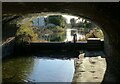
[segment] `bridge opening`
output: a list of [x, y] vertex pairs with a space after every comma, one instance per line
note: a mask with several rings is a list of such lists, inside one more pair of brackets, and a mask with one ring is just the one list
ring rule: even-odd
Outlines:
[[[75, 15], [79, 16], [83, 15], [82, 16], [89, 18], [93, 21], [100, 25], [103, 31], [104, 35], [104, 49], [106, 57], [107, 63], [107, 67], [104, 79], [103, 81], [107, 82], [114, 81], [112, 82], [118, 81], [119, 83], [120, 75], [119, 59], [120, 60], [119, 54], [120, 56], [119, 49], [119, 44], [120, 40], [119, 35], [120, 26], [119, 21], [119, 3], [3, 3], [3, 14], [14, 14], [18, 16], [19, 16], [30, 13], [46, 11], [48, 12], [52, 11], [53, 12], [59, 12], [64, 13], [64, 12]], [[15, 35], [16, 31], [12, 31], [15, 32], [15, 33], [11, 34], [11, 29], [9, 29], [10, 27], [6, 27], [6, 23], [3, 22], [3, 31], [4, 36], [8, 37], [7, 36], [9, 33], [9, 36], [13, 36]], [[2, 50], [4, 51], [8, 54], [10, 54], [6, 51], [12, 52], [10, 50], [11, 48], [13, 51], [13, 47], [12, 49], [10, 45], [8, 51], [6, 47]], [[12, 20], [13, 19], [8, 19], [3, 21], [8, 22]], [[32, 50], [36, 49], [34, 46], [33, 49], [30, 50]], [[7, 28], [10, 31], [6, 31]], [[96, 62], [90, 62], [94, 64]], [[98, 77], [94, 77], [96, 81], [96, 79]], [[31, 34], [35, 35], [36, 34], [30, 33]], [[94, 71], [90, 71], [93, 73], [94, 73]], [[69, 48], [72, 49], [73, 49], [73, 47]], [[34, 43], [32, 45], [36, 46], [34, 44]], [[13, 25], [16, 26], [16, 25], [17, 24]], [[20, 10], [17, 9], [19, 8]], [[18, 29], [13, 29], [16, 30]], [[43, 49], [38, 49], [41, 50]], [[13, 28], [12, 26], [11, 28]], [[19, 28], [19, 25], [18, 26]], [[29, 38], [28, 39], [29, 41]], [[7, 61], [6, 62], [7, 64]], [[84, 74], [84, 71], [83, 72]]]
[[89, 39], [104, 41], [104, 36], [103, 32], [99, 26], [97, 25], [92, 21], [82, 17], [74, 16], [69, 14], [61, 13], [48, 13], [42, 12], [44, 13], [30, 14], [29, 14], [22, 19], [17, 25], [19, 25], [19, 27], [16, 33], [16, 38], [18, 42], [30, 41], [33, 42], [43, 42], [41, 43], [48, 42], [73, 42], [87, 42], [87, 40], [91, 40]]
[[[3, 81], [12, 82], [14, 81], [19, 82], [48, 82], [46, 81], [53, 82], [66, 82], [64, 81], [71, 82], [102, 82], [105, 73], [106, 67], [105, 55], [104, 55], [103, 51], [103, 47], [97, 50], [97, 46], [98, 47], [104, 46], [103, 41], [104, 43], [104, 33], [99, 26], [89, 19], [78, 16], [74, 16], [69, 14], [61, 13], [47, 13], [43, 12], [45, 13], [40, 13], [28, 14], [24, 15], [24, 18], [22, 15], [22, 19], [18, 19], [21, 21], [18, 21], [16, 25], [18, 28], [16, 32], [15, 33], [15, 41], [17, 44], [15, 48], [15, 52], [17, 50], [14, 55], [4, 59], [3, 62], [3, 67], [5, 68], [3, 72], [4, 78], [3, 76]], [[20, 73], [17, 74], [17, 71], [15, 77], [13, 77], [14, 73], [6, 73], [7, 70], [12, 69], [12, 67], [7, 68], [7, 66], [15, 66], [19, 63], [20, 63], [25, 66], [23, 67], [21, 65], [17, 66]], [[23, 68], [23, 71], [26, 66], [30, 66], [34, 69], [29, 68], [31, 73], [30, 74], [28, 69], [25, 73], [21, 73], [22, 69]], [[62, 65], [61, 67], [67, 71], [65, 72], [64, 73], [61, 69], [60, 71], [56, 69], [56, 68], [61, 65]], [[37, 73], [38, 74], [45, 73], [38, 77], [40, 77], [41, 78], [36, 78], [39, 76], [35, 74]], [[37, 68], [42, 66], [44, 66], [43, 70], [39, 68]], [[51, 73], [47, 73], [46, 69], [51, 71]], [[60, 78], [61, 76], [63, 77], [64, 76], [66, 78], [64, 79]], [[87, 51], [87, 49], [92, 49], [92, 51]], [[58, 73], [65, 74], [67, 75], [65, 75], [61, 75]], [[46, 79], [46, 74], [50, 76], [47, 76], [48, 79]], [[31, 61], [31, 63], [30, 64], [27, 62]], [[26, 59], [26, 62], [22, 61]], [[82, 75], [78, 75], [79, 72]], [[88, 79], [86, 77], [89, 75]], [[56, 63], [56, 65], [54, 64], [52, 63]], [[49, 67], [45, 67], [48, 66], [49, 64]], [[52, 78], [55, 77], [56, 79]], [[22, 47], [22, 49], [19, 48]], [[53, 73], [56, 72], [56, 74]], [[69, 73], [70, 76], [68, 76]], [[51, 50], [53, 51], [48, 51]], [[18, 54], [21, 53], [23, 54]], [[97, 67], [100, 66], [99, 68]], [[40, 70], [42, 71], [37, 71]], [[94, 75], [96, 76], [91, 76]], [[83, 77], [84, 79], [81, 78]]]

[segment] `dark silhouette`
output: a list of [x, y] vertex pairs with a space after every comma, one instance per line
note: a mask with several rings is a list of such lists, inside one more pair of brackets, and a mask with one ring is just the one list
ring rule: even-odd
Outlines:
[[73, 35], [73, 42], [76, 43], [77, 39], [77, 34], [75, 32]]

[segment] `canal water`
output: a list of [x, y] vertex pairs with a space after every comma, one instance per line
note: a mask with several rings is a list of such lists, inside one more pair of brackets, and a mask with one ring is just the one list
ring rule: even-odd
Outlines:
[[48, 53], [46, 54], [40, 54], [26, 55], [22, 55], [14, 56], [16, 55], [10, 56], [7, 58], [3, 59], [2, 66], [2, 70], [3, 68], [2, 72], [3, 82], [72, 82], [72, 81], [74, 74], [74, 58], [69, 58], [67, 58], [72, 56], [74, 57], [74, 54], [72, 53], [67, 54], [65, 53], [59, 54]]

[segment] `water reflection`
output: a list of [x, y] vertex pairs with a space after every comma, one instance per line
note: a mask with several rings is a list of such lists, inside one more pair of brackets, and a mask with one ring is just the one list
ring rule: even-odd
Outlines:
[[[7, 58], [3, 60], [3, 65], [2, 63], [3, 69], [2, 71], [3, 75], [3, 82], [72, 82], [73, 77], [74, 73], [74, 60], [73, 58], [69, 59], [63, 58], [62, 59], [54, 58], [57, 54], [39, 54], [39, 56], [34, 55], [26, 56], [28, 55], [20, 56], [21, 55], [16, 56], [12, 56]], [[67, 56], [70, 54], [65, 54], [61, 53], [63, 54], [58, 55], [59, 56], [57, 57], [62, 56], [60, 57]], [[52, 58], [48, 56], [52, 56], [53, 58]]]
[[29, 77], [29, 75], [32, 70], [32, 66], [33, 68], [34, 61], [32, 57], [26, 58], [28, 57], [24, 57], [20, 56], [22, 57], [8, 58], [3, 60], [2, 65], [2, 70], [3, 82], [26, 82], [27, 78], [28, 75]]
[[33, 81], [34, 82], [72, 82], [72, 80], [74, 72], [74, 61], [73, 59], [69, 60], [54, 59], [50, 60], [52, 59], [48, 59], [44, 58], [46, 59], [40, 58], [41, 59], [36, 58], [35, 60], [34, 58], [34, 64], [33, 69], [29, 77], [28, 78], [28, 79]]

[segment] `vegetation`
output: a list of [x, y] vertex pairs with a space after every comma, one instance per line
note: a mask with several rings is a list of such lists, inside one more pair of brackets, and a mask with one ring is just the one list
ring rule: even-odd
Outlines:
[[104, 35], [101, 29], [97, 28], [92, 28], [94, 29], [91, 29], [89, 33], [86, 34], [86, 38], [99, 38], [104, 39]]
[[53, 32], [64, 32], [64, 29], [63, 28], [59, 26], [55, 26], [55, 27], [46, 28]]
[[72, 18], [70, 21], [71, 23], [71, 27], [74, 28], [79, 28], [77, 29], [81, 32], [80, 33], [85, 35], [85, 37], [79, 40], [87, 40], [87, 38], [97, 38], [104, 39], [104, 36], [102, 30], [96, 25], [94, 23], [84, 19], [81, 19], [83, 20], [77, 23], [75, 22], [80, 19], [76, 19]]
[[[65, 29], [66, 25], [66, 21], [64, 17], [61, 15], [51, 15], [46, 18], [46, 23], [50, 25], [43, 28], [33, 27], [29, 25], [31, 25], [30, 21], [25, 22], [25, 24], [20, 25], [20, 26], [16, 33], [16, 42], [19, 43], [24, 43], [32, 41], [36, 41], [38, 38], [39, 36], [39, 41], [42, 42], [50, 41], [53, 42], [57, 42], [64, 41], [66, 36], [65, 33], [66, 33]], [[78, 38], [81, 38], [79, 39], [80, 41], [82, 40], [84, 41], [88, 39], [86, 38], [102, 38], [102, 39], [104, 38], [103, 33], [100, 28], [97, 28], [97, 26], [95, 24], [84, 19], [81, 19], [83, 20], [77, 23], [76, 22], [77, 20], [73, 18], [69, 21], [71, 22], [72, 29], [73, 27], [78, 29], [78, 33], [84, 36]]]
[[54, 34], [50, 39], [51, 42], [57, 42], [64, 41], [65, 37], [65, 32], [60, 32], [58, 33], [54, 33]]
[[[55, 40], [55, 42], [59, 41], [63, 41], [65, 38], [65, 33], [64, 28], [63, 28], [59, 26], [55, 26], [55, 27], [44, 28], [40, 28], [38, 32], [40, 33], [38, 34], [40, 38], [40, 40], [48, 38], [47, 39], [47, 41], [51, 41], [54, 42]], [[46, 35], [47, 33], [47, 37]], [[42, 38], [42, 36], [43, 36], [43, 37]]]
[[65, 18], [61, 15], [52, 15], [48, 16], [47, 20], [48, 18], [48, 23], [51, 23], [57, 25], [54, 27], [50, 27], [46, 28], [48, 29], [52, 32], [54, 33], [50, 34], [51, 36], [49, 39], [49, 41], [53, 42], [60, 41], [64, 41], [65, 37], [65, 33], [64, 28], [66, 26], [66, 22]]
[[74, 27], [85, 28], [93, 28], [97, 26], [92, 22], [90, 22], [84, 19], [81, 19], [83, 20], [77, 23], [75, 22], [80, 19], [75, 19], [73, 18], [70, 20], [72, 28]]
[[44, 42], [48, 41], [46, 42], [51, 41], [53, 42], [54, 40], [55, 42], [58, 41], [63, 41], [65, 38], [64, 39], [65, 35], [65, 30], [66, 22], [65, 18], [61, 15], [49, 15], [46, 19], [45, 17], [46, 26], [44, 27], [40, 27], [42, 28], [35, 27], [33, 28], [34, 32], [36, 32], [38, 35], [40, 43], [41, 42], [46, 41]]
[[51, 23], [56, 25], [57, 26], [63, 27], [64, 28], [66, 24], [66, 22], [65, 18], [61, 15], [52, 15], [48, 16], [47, 20], [48, 18], [48, 23]]
[[27, 25], [31, 25], [29, 23], [27, 24], [28, 23], [21, 25], [17, 31], [16, 34], [16, 41], [17, 43], [21, 43], [33, 41], [37, 39], [37, 34], [34, 33], [32, 27], [31, 27]]

